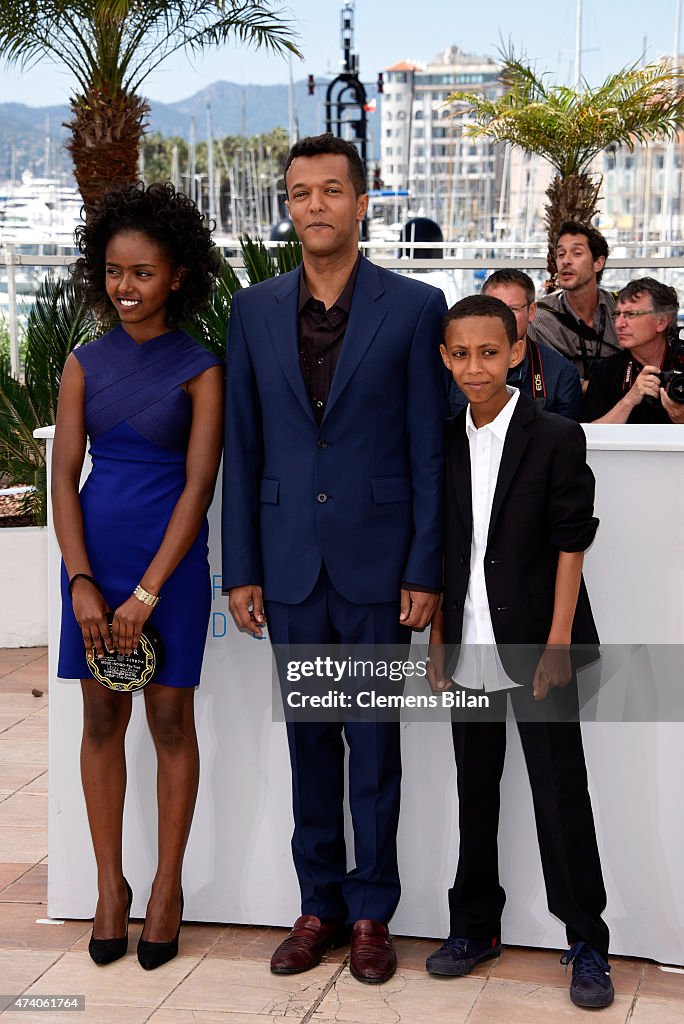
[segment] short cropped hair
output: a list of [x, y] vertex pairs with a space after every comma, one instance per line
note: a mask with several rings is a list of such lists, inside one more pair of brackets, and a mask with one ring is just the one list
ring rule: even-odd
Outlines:
[[320, 135], [305, 137], [294, 143], [289, 152], [283, 174], [287, 190], [286, 176], [291, 165], [297, 157], [312, 157], [320, 155], [341, 155], [346, 157], [349, 165], [349, 173], [356, 195], [359, 196], [367, 192], [366, 176], [363, 164], [358, 151], [353, 144], [330, 133], [325, 133]]
[[[606, 261], [609, 254], [609, 247], [605, 238], [597, 229], [574, 220], [568, 220], [563, 223], [557, 233], [554, 244], [554, 252], [557, 248], [560, 238], [564, 235], [583, 235], [587, 240], [594, 261], [603, 256]], [[599, 283], [603, 275], [603, 269], [596, 274], [597, 283]]]
[[517, 340], [517, 322], [514, 314], [507, 305], [497, 298], [483, 294], [467, 296], [454, 304], [447, 312], [444, 317], [442, 326], [444, 337], [450, 323], [464, 319], [478, 317], [486, 317], [499, 319], [503, 323], [510, 345], [514, 345]]
[[654, 312], [659, 315], [668, 315], [671, 324], [676, 323], [679, 305], [678, 295], [675, 289], [662, 283], [651, 277], [645, 277], [638, 279], [632, 280], [620, 290], [616, 298], [617, 303], [632, 301], [643, 295], [649, 295]]
[[536, 292], [534, 284], [531, 278], [523, 271], [513, 268], [506, 268], [494, 272], [487, 278], [482, 287], [482, 294], [487, 294], [491, 288], [501, 285], [517, 285], [523, 289], [528, 305], [535, 301], [536, 296]]

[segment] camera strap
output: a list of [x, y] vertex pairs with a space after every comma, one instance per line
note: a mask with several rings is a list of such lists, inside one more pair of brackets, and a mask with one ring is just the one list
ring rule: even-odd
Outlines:
[[535, 401], [545, 401], [547, 395], [542, 364], [541, 355], [538, 343], [527, 337], [527, 354], [529, 362], [531, 378], [532, 396]]
[[[606, 309], [604, 305], [599, 304], [599, 325], [598, 330], [573, 316], [568, 312], [556, 309], [551, 305], [542, 300], [538, 302], [538, 308], [552, 314], [561, 325], [575, 334], [578, 341], [580, 358], [582, 363], [584, 379], [588, 380], [594, 365], [603, 358], [603, 345], [615, 352], [620, 351], [619, 347], [604, 338], [606, 323]], [[594, 342], [596, 346], [595, 355], [590, 355], [587, 346], [587, 341]]]
[[[622, 389], [623, 393], [627, 393], [633, 385], [636, 378], [643, 368], [642, 364], [632, 357], [630, 357], [627, 363], [623, 379]], [[667, 366], [669, 359], [670, 347], [666, 345], [661, 363], [660, 370], [662, 371], [668, 368]]]

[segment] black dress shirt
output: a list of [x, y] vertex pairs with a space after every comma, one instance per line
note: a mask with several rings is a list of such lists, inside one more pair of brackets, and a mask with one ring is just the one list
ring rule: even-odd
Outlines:
[[328, 310], [320, 300], [313, 297], [306, 283], [303, 271], [301, 275], [299, 292], [298, 319], [299, 353], [302, 372], [317, 423], [321, 424], [330, 393], [332, 382], [346, 332], [359, 263], [360, 255], [341, 294]]

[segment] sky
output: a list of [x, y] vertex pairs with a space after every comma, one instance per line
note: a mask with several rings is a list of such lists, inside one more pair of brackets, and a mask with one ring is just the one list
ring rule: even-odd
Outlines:
[[[381, 70], [403, 59], [426, 63], [447, 46], [457, 45], [467, 52], [496, 56], [501, 38], [535, 61], [538, 70], [549, 70], [556, 81], [572, 84], [575, 43], [576, 0], [557, 0], [545, 3], [535, 0], [445, 0], [355, 0], [355, 49], [359, 56], [362, 81], [373, 82]], [[643, 57], [652, 60], [673, 51], [677, 0], [584, 0], [582, 24], [582, 71], [593, 86], [618, 69]], [[243, 47], [228, 46], [194, 59], [192, 64], [182, 55], [172, 57], [146, 81], [143, 93], [153, 101], [172, 102], [185, 98], [216, 81], [274, 84], [288, 81], [287, 60]], [[299, 28], [299, 45], [305, 60], [294, 60], [293, 72], [295, 80], [340, 70], [340, 13], [343, 0], [290, 0], [286, 5]], [[0, 102], [20, 102], [35, 106], [67, 102], [73, 83], [68, 74], [45, 61], [23, 74], [0, 64]]]

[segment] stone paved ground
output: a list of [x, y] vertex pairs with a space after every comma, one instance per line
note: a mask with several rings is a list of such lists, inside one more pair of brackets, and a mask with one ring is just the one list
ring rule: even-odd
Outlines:
[[[572, 1007], [567, 994], [567, 979], [556, 952], [507, 947], [499, 961], [487, 963], [464, 979], [431, 979], [424, 971], [424, 958], [435, 942], [402, 937], [397, 940], [399, 971], [388, 984], [376, 987], [358, 984], [349, 973], [345, 949], [329, 955], [318, 968], [301, 976], [275, 977], [267, 969], [271, 952], [284, 934], [284, 930], [201, 924], [182, 927], [179, 958], [149, 975], [140, 969], [134, 953], [142, 922], [131, 923], [130, 952], [122, 961], [97, 969], [86, 952], [91, 925], [83, 921], [46, 922], [47, 846], [47, 655], [43, 649], [0, 650], [0, 994], [83, 994], [87, 1010], [73, 1017], [52, 1012], [0, 1011], [2, 1024], [69, 1024], [262, 1024], [332, 1024], [563, 1024], [587, 1020], [586, 1012]], [[684, 974], [667, 972], [651, 962], [621, 958], [612, 961], [617, 997], [612, 1007], [600, 1013], [601, 1024], [684, 1024]]]

